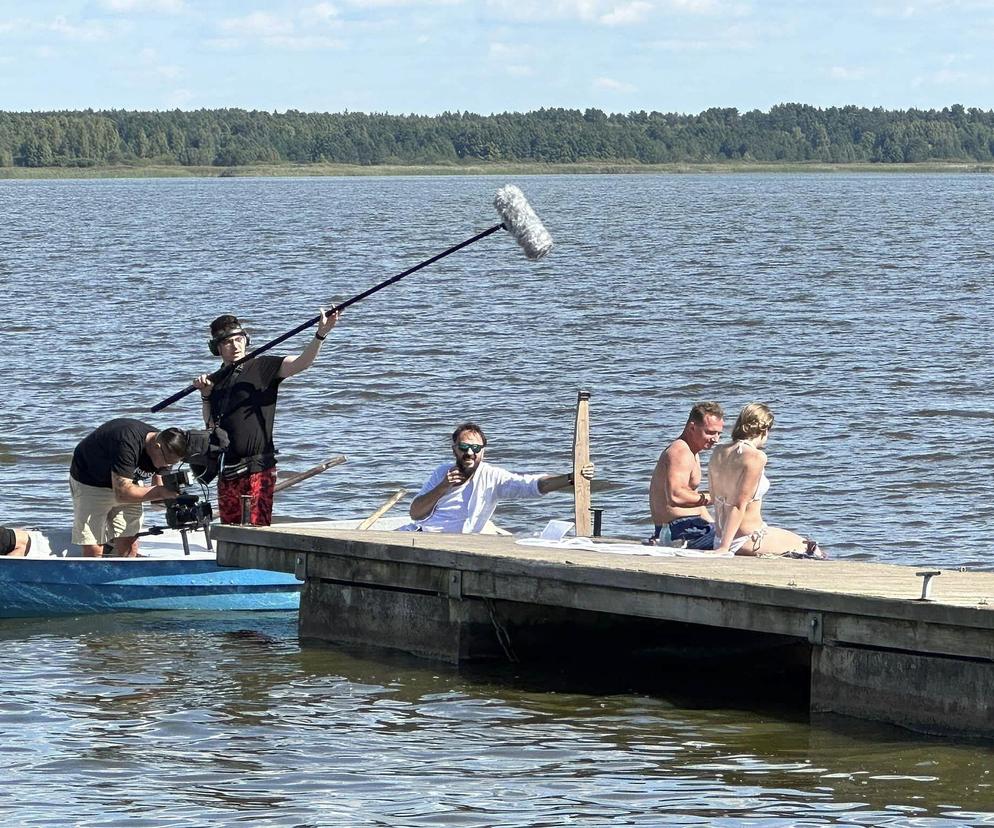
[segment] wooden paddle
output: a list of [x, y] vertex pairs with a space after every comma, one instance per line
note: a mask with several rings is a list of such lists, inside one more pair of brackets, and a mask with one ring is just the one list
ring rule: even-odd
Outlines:
[[327, 460], [305, 471], [292, 475], [277, 483], [274, 488], [274, 492], [280, 492], [328, 469], [346, 462], [347, 458], [343, 455], [338, 455]]
[[398, 502], [408, 491], [402, 488], [393, 494], [375, 511], [368, 517], [361, 522], [358, 527], [359, 530], [367, 530], [384, 514]]
[[575, 514], [575, 533], [577, 537], [592, 537], [592, 518], [590, 508], [590, 481], [582, 476], [580, 470], [590, 461], [589, 444], [589, 391], [578, 391], [573, 448], [573, 470]]

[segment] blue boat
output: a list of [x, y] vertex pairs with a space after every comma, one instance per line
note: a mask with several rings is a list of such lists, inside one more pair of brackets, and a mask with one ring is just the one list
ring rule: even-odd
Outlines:
[[22, 558], [0, 557], [0, 618], [43, 617], [127, 611], [169, 610], [174, 611], [297, 610], [302, 583], [289, 574], [218, 566], [214, 553], [191, 537], [185, 550], [177, 531], [142, 540], [142, 558], [85, 558], [56, 553]]

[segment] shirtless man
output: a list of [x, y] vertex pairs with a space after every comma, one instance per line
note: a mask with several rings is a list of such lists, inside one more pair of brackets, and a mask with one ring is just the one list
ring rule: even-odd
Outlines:
[[699, 453], [717, 445], [723, 431], [724, 415], [721, 406], [716, 402], [704, 402], [693, 406], [682, 434], [661, 453], [652, 476], [649, 488], [649, 503], [655, 531], [647, 543], [653, 545], [659, 543], [663, 528], [668, 525], [671, 542], [686, 542], [686, 548], [711, 550], [714, 538], [714, 522], [706, 507], [712, 502], [708, 491], [698, 491], [702, 476]]

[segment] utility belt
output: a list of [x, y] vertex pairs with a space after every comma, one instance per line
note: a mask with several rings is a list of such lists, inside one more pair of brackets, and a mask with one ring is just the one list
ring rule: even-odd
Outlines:
[[225, 463], [220, 475], [221, 479], [228, 481], [237, 479], [255, 473], [267, 470], [276, 466], [277, 462], [276, 457], [277, 451], [272, 451], [243, 458], [236, 463], [232, 464]]

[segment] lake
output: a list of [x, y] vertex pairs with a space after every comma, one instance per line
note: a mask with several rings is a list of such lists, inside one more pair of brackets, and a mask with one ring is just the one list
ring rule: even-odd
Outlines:
[[[942, 567], [994, 568], [994, 449], [987, 435], [994, 424], [990, 277], [994, 218], [989, 175], [733, 175], [543, 176], [517, 180], [558, 244], [548, 258], [530, 263], [506, 233], [492, 235], [350, 308], [311, 369], [282, 386], [276, 432], [282, 470], [299, 471], [339, 453], [349, 462], [282, 493], [275, 509], [288, 517], [364, 517], [401, 486], [413, 492], [446, 455], [452, 426], [470, 418], [486, 427], [490, 460], [519, 471], [567, 471], [577, 390], [591, 391], [591, 452], [598, 469], [592, 502], [604, 511], [604, 534], [641, 538], [651, 533], [646, 494], [653, 465], [697, 401], [715, 398], [726, 408], [728, 430], [742, 405], [763, 400], [774, 410], [765, 519], [817, 538], [832, 556]], [[782, 706], [587, 683], [490, 668], [456, 670], [379, 653], [358, 653], [297, 641], [293, 616], [173, 617], [154, 615], [0, 623], [5, 665], [0, 669], [1, 813], [7, 824], [69, 825], [659, 825], [926, 825], [994, 823], [990, 748], [933, 741], [874, 727], [823, 727]], [[0, 438], [4, 524], [64, 528], [71, 517], [66, 478], [72, 448], [90, 429], [115, 416], [136, 416], [159, 426], [197, 427], [201, 404], [194, 394], [154, 416], [147, 409], [217, 364], [206, 348], [210, 319], [236, 312], [259, 345], [315, 315], [320, 304], [343, 300], [496, 224], [492, 195], [506, 180], [487, 177], [0, 181], [0, 267], [7, 395]], [[571, 499], [560, 493], [498, 508], [497, 523], [526, 535], [572, 513]], [[303, 334], [276, 351], [296, 354], [308, 338]]]

